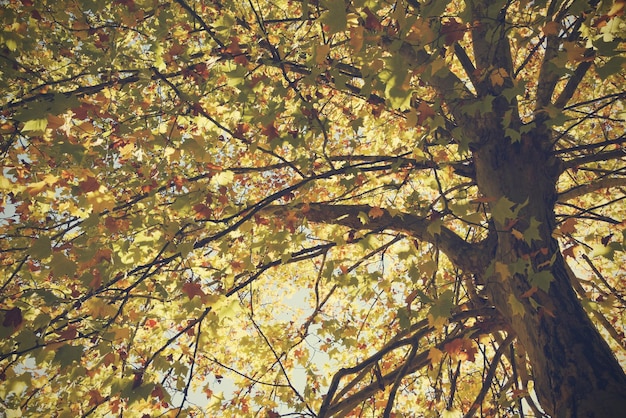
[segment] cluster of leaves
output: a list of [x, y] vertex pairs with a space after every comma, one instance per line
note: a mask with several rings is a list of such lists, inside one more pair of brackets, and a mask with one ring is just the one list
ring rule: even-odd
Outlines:
[[[500, 97], [518, 105], [500, 118], [510, 141], [519, 143], [534, 126], [537, 113], [549, 114], [556, 155], [562, 159], [555, 235], [581, 278], [573, 284], [586, 307], [601, 326], [614, 350], [623, 356], [625, 302], [624, 257], [624, 118], [623, 2], [496, 1], [486, 13], [507, 15], [500, 29], [509, 39], [516, 73], [473, 65], [471, 1], [195, 1], [191, 0], [39, 1], [3, 2], [0, 38], [1, 140], [0, 211], [0, 414], [75, 416], [122, 414], [130, 416], [279, 415], [294, 412], [309, 416], [410, 413], [436, 417], [439, 411], [489, 416], [522, 411], [522, 398], [539, 415], [525, 354], [492, 306], [486, 304], [467, 264], [459, 264], [466, 245], [483, 243], [492, 221], [529, 246], [540, 239], [538, 219], [521, 228], [518, 215], [524, 204], [480, 195], [473, 170], [471, 138], [455, 115], [479, 118], [492, 113]], [[532, 287], [522, 298], [550, 289], [551, 276], [522, 259], [512, 264], [492, 264], [493, 275], [530, 274]], [[538, 71], [548, 71], [560, 95], [553, 104], [538, 84]], [[512, 294], [512, 311], [524, 316], [523, 304]]]

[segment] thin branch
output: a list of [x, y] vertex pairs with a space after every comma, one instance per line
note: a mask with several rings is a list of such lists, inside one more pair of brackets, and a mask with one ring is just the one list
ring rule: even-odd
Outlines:
[[500, 359], [504, 352], [509, 346], [515, 338], [514, 334], [509, 334], [499, 347], [492, 359], [489, 369], [486, 375], [481, 389], [475, 400], [469, 410], [464, 416], [464, 418], [470, 418], [474, 416], [480, 405], [482, 405], [483, 400], [489, 389], [496, 372]]

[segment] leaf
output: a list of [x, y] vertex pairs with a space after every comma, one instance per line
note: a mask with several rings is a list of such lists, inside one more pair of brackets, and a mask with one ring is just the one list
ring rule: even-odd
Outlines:
[[3, 321], [2, 326], [9, 328], [9, 327], [16, 328], [22, 324], [23, 318], [21, 310], [19, 307], [13, 307], [5, 312]]
[[558, 35], [561, 29], [561, 26], [559, 22], [553, 21], [549, 21], [551, 22], [546, 23], [541, 29], [545, 36], [551, 36]]
[[492, 85], [495, 86], [502, 86], [504, 83], [506, 78], [510, 77], [509, 76], [508, 72], [503, 68], [497, 68], [490, 73], [490, 80]]
[[100, 186], [100, 185], [96, 178], [88, 175], [87, 179], [79, 183], [79, 187], [82, 192], [86, 193], [98, 190]]
[[512, 294], [510, 294], [508, 298], [508, 302], [511, 307], [513, 315], [522, 316], [522, 318], [525, 314], [525, 309], [523, 304]]
[[454, 359], [462, 361], [468, 361], [475, 362], [475, 354], [477, 353], [477, 349], [474, 345], [473, 341], [467, 338], [456, 338], [449, 342], [444, 345], [444, 351], [448, 353]]
[[431, 347], [429, 350], [429, 353], [427, 358], [430, 360], [430, 365], [435, 365], [439, 363], [445, 354], [440, 350], [435, 347]]
[[455, 293], [451, 290], [445, 290], [435, 301], [429, 310], [429, 317], [428, 315], [429, 324], [436, 326], [440, 325], [446, 322], [449, 317], [450, 317], [451, 311], [455, 306], [454, 301]]
[[530, 275], [529, 280], [532, 286], [538, 287], [540, 289], [546, 292], [548, 292], [551, 283], [554, 279], [554, 277], [550, 271], [551, 270], [543, 270], [541, 271]]
[[535, 218], [536, 217], [531, 217], [530, 221], [530, 225], [528, 227], [524, 232], [524, 241], [530, 245], [531, 245], [534, 240], [539, 242], [542, 240], [540, 234], [539, 227], [542, 223]]
[[596, 67], [596, 72], [602, 79], [606, 79], [612, 75], [617, 74], [625, 68], [626, 64], [626, 57], [622, 56], [616, 56], [611, 58], [603, 65], [599, 67]]
[[63, 367], [67, 367], [71, 365], [76, 362], [79, 362], [82, 356], [85, 347], [80, 346], [76, 346], [68, 344], [64, 344], [59, 348], [55, 352], [54, 361], [58, 363]]
[[499, 198], [495, 205], [493, 205], [492, 210], [492, 215], [495, 221], [502, 226], [506, 225], [506, 220], [511, 220], [516, 218], [519, 210], [528, 203], [518, 204], [508, 199], [508, 198], [504, 196]]
[[330, 44], [323, 44], [321, 45], [317, 45], [315, 48], [315, 53], [314, 55], [315, 59], [315, 63], [319, 65], [324, 63], [330, 50]]
[[52, 242], [49, 236], [40, 236], [33, 244], [30, 250], [30, 254], [34, 257], [38, 259], [44, 259], [52, 255]]
[[384, 214], [385, 213], [384, 210], [379, 207], [374, 206], [374, 207], [371, 208], [368, 213], [369, 218], [375, 219], [378, 218], [382, 217]]
[[501, 280], [505, 280], [509, 278], [511, 274], [508, 265], [498, 261], [496, 261], [494, 265], [494, 269], [495, 273], [499, 275]]
[[196, 296], [199, 296], [201, 298], [205, 296], [205, 293], [202, 289], [202, 288], [201, 284], [197, 283], [190, 282], [186, 282], [185, 284], [184, 282], [182, 289], [185, 294], [190, 298], [188, 299], [192, 299]]
[[427, 232], [433, 236], [441, 233], [441, 229], [443, 225], [443, 221], [440, 219], [434, 219], [429, 222], [427, 228]]
[[362, 10], [365, 12], [366, 16], [365, 23], [365, 27], [367, 30], [374, 31], [380, 31], [384, 28], [380, 22], [380, 21], [376, 15], [372, 13], [370, 9], [366, 7]]
[[441, 31], [445, 38], [445, 44], [450, 45], [463, 39], [466, 29], [465, 25], [459, 22], [455, 19], [450, 19], [442, 24]]
[[328, 10], [323, 16], [321, 20], [326, 24], [329, 33], [332, 34], [344, 31], [347, 26], [347, 20], [346, 7], [344, 2], [331, 0], [326, 0], [322, 3]]
[[516, 239], [520, 240], [524, 240], [524, 234], [517, 230], [518, 229], [513, 228], [511, 229], [511, 233]]
[[25, 123], [23, 128], [22, 129], [23, 132], [44, 132], [48, 124], [48, 120], [49, 119], [45, 118], [43, 119], [39, 119], [29, 120]]
[[230, 184], [234, 181], [234, 173], [231, 171], [221, 171], [215, 176], [211, 179], [216, 183], [221, 186], [226, 186]]

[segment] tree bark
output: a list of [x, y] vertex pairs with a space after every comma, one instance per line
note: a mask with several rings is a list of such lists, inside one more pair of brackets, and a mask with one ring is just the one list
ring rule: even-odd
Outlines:
[[[502, 135], [499, 129], [493, 129], [473, 153], [479, 190], [486, 196], [497, 200], [504, 197], [518, 204], [520, 208], [516, 218], [495, 224], [498, 243], [493, 263], [500, 263], [499, 273], [493, 273], [483, 278], [486, 293], [495, 307], [508, 322], [528, 354], [535, 380], [535, 390], [542, 408], [552, 417], [622, 417], [626, 410], [626, 375], [610, 348], [589, 319], [573, 289], [557, 243], [551, 236], [555, 226], [554, 207], [556, 199], [556, 180], [559, 173], [559, 161], [553, 158], [544, 144], [550, 143], [548, 134], [537, 131], [531, 136], [524, 137], [521, 143], [513, 143]], [[535, 272], [548, 269], [553, 277], [547, 292], [539, 289], [532, 293], [529, 272], [515, 271], [502, 275], [502, 265], [509, 265], [521, 261], [529, 260]], [[511, 232], [513, 227], [522, 232], [527, 231], [533, 219], [539, 222], [539, 240], [533, 240], [530, 244], [515, 237]], [[517, 304], [513, 309], [516, 300], [523, 306], [523, 314]]]

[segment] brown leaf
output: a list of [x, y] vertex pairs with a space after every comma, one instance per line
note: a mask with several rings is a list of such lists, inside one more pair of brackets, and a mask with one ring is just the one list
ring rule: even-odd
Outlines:
[[465, 25], [462, 24], [453, 19], [450, 19], [442, 24], [441, 32], [445, 37], [445, 44], [450, 45], [454, 43], [463, 39], [466, 29]]
[[5, 312], [4, 320], [2, 325], [5, 327], [10, 327], [17, 328], [21, 324], [23, 320], [22, 313], [19, 307], [15, 307]]
[[95, 177], [88, 176], [87, 179], [79, 183], [79, 187], [82, 192], [86, 193], [98, 190], [100, 186], [98, 182]]
[[547, 36], [558, 35], [559, 32], [561, 28], [561, 26], [559, 22], [553, 21], [551, 21], [545, 24], [541, 31]]
[[366, 14], [365, 25], [364, 25], [366, 29], [373, 31], [379, 31], [383, 28], [377, 16], [373, 13], [371, 11], [368, 7], [364, 7], [364, 11]]
[[201, 287], [202, 286], [198, 283], [186, 282], [188, 283], [183, 284], [182, 291], [190, 298], [188, 299], [192, 299], [196, 296], [202, 297], [206, 295], [205, 294]]

